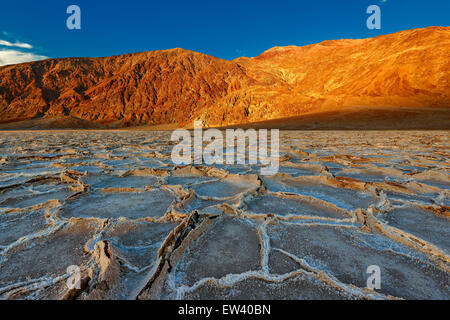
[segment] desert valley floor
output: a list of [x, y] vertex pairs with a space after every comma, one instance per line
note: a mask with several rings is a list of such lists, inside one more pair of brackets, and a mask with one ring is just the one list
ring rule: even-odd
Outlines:
[[[280, 131], [280, 172], [273, 176], [260, 176], [258, 166], [225, 165], [177, 167], [171, 164], [170, 132], [110, 131], [29, 131], [25, 132], [0, 132], [0, 298], [5, 299], [430, 299], [450, 299], [450, 164], [448, 131]], [[367, 289], [367, 267], [378, 265], [381, 271], [381, 290]], [[70, 277], [69, 266], [79, 266], [81, 273], [81, 288], [66, 289]]]

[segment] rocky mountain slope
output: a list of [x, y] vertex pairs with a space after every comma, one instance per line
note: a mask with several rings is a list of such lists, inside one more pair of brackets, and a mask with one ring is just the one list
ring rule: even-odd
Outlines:
[[181, 49], [139, 53], [103, 58], [77, 58], [55, 59], [9, 66], [0, 67], [0, 124], [36, 119], [70, 119], [87, 121], [100, 125], [115, 127], [164, 124], [188, 125], [198, 118], [207, 126], [222, 126], [299, 116], [351, 107], [405, 107], [450, 109], [450, 68], [450, 27], [430, 27], [423, 29], [415, 29], [363, 40], [333, 40], [303, 47], [290, 46], [273, 48], [254, 58], [240, 58], [233, 61], [228, 61]]

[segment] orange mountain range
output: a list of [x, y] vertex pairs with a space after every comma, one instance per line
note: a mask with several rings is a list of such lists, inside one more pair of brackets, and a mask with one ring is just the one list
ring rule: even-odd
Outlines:
[[430, 27], [405, 31], [363, 40], [332, 40], [302, 47], [275, 47], [254, 58], [240, 58], [230, 61], [182, 49], [175, 49], [131, 54], [102, 58], [74, 58], [54, 59], [0, 67], [0, 128], [120, 128], [134, 126], [192, 126], [193, 120], [202, 120], [205, 127], [244, 126], [278, 127], [289, 129], [450, 129], [450, 27]]

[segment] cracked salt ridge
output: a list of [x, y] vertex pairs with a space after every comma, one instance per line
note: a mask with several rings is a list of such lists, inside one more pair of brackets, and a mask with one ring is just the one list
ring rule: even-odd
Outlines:
[[402, 171], [395, 168], [390, 167], [380, 170], [380, 169], [368, 166], [362, 166], [358, 168], [346, 168], [336, 173], [336, 175], [346, 177], [352, 178], [368, 182], [381, 182], [390, 181], [394, 182], [405, 183], [413, 179], [408, 176], [404, 176]]
[[[0, 214], [0, 230], [3, 230], [0, 234], [0, 245], [5, 249], [12, 243], [14, 243], [20, 239], [36, 232], [36, 231], [45, 229], [47, 225], [47, 221], [45, 217], [46, 213], [45, 210], [38, 210], [33, 212], [20, 213]], [[4, 250], [0, 250], [1, 253]]]
[[130, 168], [134, 166], [136, 161], [134, 160], [136, 159], [126, 159], [122, 160], [103, 160], [102, 163], [107, 166], [115, 168], [117, 167], [120, 168], [126, 167], [130, 167]]
[[[299, 300], [322, 299], [353, 299], [351, 295], [333, 288], [328, 287], [310, 275], [299, 274], [291, 277], [276, 277], [266, 280], [262, 280], [258, 274], [248, 274], [247, 278], [236, 283], [230, 282], [226, 284], [234, 288], [231, 290], [215, 285], [211, 285], [206, 281], [194, 290], [185, 292], [182, 297], [189, 300], [208, 299], [214, 297], [218, 299], [243, 300], [269, 300], [273, 299], [278, 300]], [[297, 290], [299, 287], [303, 288], [301, 292]]]
[[364, 274], [369, 265], [378, 265], [381, 269], [383, 286], [379, 292], [388, 295], [410, 299], [448, 299], [450, 295], [448, 288], [450, 284], [447, 272], [437, 267], [422, 255], [419, 260], [417, 254], [408, 247], [393, 242], [379, 235], [365, 234], [354, 228], [338, 228], [331, 226], [306, 226], [287, 224], [285, 228], [277, 225], [269, 229], [268, 233], [271, 238], [273, 247], [282, 249], [304, 259], [310, 266], [338, 279], [344, 283], [352, 284], [358, 287], [364, 287], [366, 278]]
[[48, 201], [55, 200], [63, 200], [75, 193], [68, 188], [68, 187], [60, 185], [46, 191], [36, 192], [35, 190], [28, 188], [19, 193], [15, 194], [15, 192], [8, 192], [3, 196], [0, 197], [0, 206], [7, 209], [13, 209], [17, 208], [21, 209], [35, 206]]
[[182, 272], [186, 277], [182, 280], [182, 284], [192, 285], [204, 277], [222, 277], [230, 273], [236, 274], [250, 270], [256, 270], [260, 269], [260, 244], [257, 229], [253, 224], [248, 221], [230, 217], [217, 218], [213, 226], [196, 241], [194, 246], [192, 244], [187, 253], [174, 268], [174, 272]]
[[239, 198], [235, 199], [225, 200], [203, 199], [194, 194], [192, 198], [186, 201], [182, 207], [176, 209], [182, 213], [188, 214], [196, 210], [201, 213], [209, 214], [214, 214], [218, 211], [220, 214], [222, 209], [220, 207], [222, 204], [226, 204], [234, 206], [239, 202]]
[[158, 223], [122, 221], [119, 221], [104, 234], [104, 239], [110, 241], [112, 245], [120, 249], [131, 264], [141, 269], [150, 265], [156, 259], [158, 250], [161, 246], [163, 241], [166, 237], [178, 224], [174, 223], [164, 222]]
[[405, 183], [411, 180], [410, 178], [406, 177], [398, 177], [380, 176], [364, 174], [353, 174], [343, 173], [342, 171], [339, 171], [335, 172], [335, 175], [356, 179], [357, 179], [368, 182], [390, 182]]
[[0, 188], [2, 188], [18, 184], [21, 184], [29, 180], [29, 177], [23, 176], [18, 176], [12, 173], [11, 174], [7, 173], [0, 173]]
[[77, 165], [70, 168], [73, 170], [80, 172], [101, 173], [104, 172], [104, 168], [100, 168], [94, 165]]
[[319, 185], [314, 185], [309, 181], [303, 184], [301, 180], [298, 181], [291, 178], [289, 182], [282, 178], [272, 177], [264, 177], [263, 182], [271, 192], [282, 192], [295, 193], [304, 196], [310, 196], [331, 203], [337, 207], [347, 210], [355, 210], [359, 208], [367, 208], [377, 200], [372, 196], [364, 192], [359, 192], [354, 190], [338, 188], [333, 187], [319, 183]]
[[117, 218], [124, 217], [130, 219], [137, 219], [149, 217], [162, 217], [175, 199], [171, 193], [162, 189], [152, 189], [154, 190], [140, 192], [102, 193], [94, 191], [87, 195], [68, 201], [61, 215], [63, 217], [76, 217], [87, 218], [91, 217], [100, 218]]
[[450, 230], [448, 226], [450, 222], [450, 217], [441, 216], [428, 212], [422, 210], [413, 206], [404, 206], [380, 215], [380, 218], [388, 223], [389, 225], [405, 231], [433, 244], [444, 251], [448, 256], [450, 253]]
[[158, 181], [160, 177], [150, 176], [126, 176], [126, 177], [114, 175], [106, 174], [97, 174], [89, 174], [82, 177], [80, 179], [83, 183], [87, 184], [96, 189], [115, 188], [144, 188], [147, 186], [151, 186], [155, 185]]
[[280, 166], [279, 168], [279, 172], [287, 174], [293, 177], [306, 176], [315, 176], [320, 175], [320, 172], [316, 172], [304, 169], [293, 167]]
[[[83, 252], [84, 245], [93, 234], [98, 226], [95, 221], [74, 221], [68, 224], [64, 227], [56, 227], [38, 237], [28, 239], [13, 247], [5, 253], [1, 254], [5, 256], [5, 260], [1, 263], [2, 271], [0, 275], [0, 288], [7, 288], [18, 282], [25, 282], [26, 286], [34, 281], [28, 279], [39, 279], [43, 277], [50, 279], [66, 274], [66, 268], [70, 265], [77, 265], [81, 266], [87, 263], [89, 259]], [[0, 294], [7, 293], [7, 289], [0, 289]]]
[[247, 209], [250, 213], [259, 214], [273, 214], [286, 217], [297, 216], [312, 216], [334, 218], [348, 218], [348, 215], [343, 211], [333, 207], [317, 201], [315, 204], [313, 199], [300, 199], [277, 196], [275, 194], [271, 195], [266, 194], [261, 196], [245, 201]]
[[[119, 262], [120, 276], [115, 274], [113, 270], [113, 277], [109, 279], [110, 292], [108, 294], [110, 298], [121, 299], [135, 299], [137, 294], [142, 286], [146, 283], [149, 274], [153, 274], [158, 262], [158, 251], [162, 245], [165, 238], [177, 225], [176, 223], [170, 223], [166, 222], [156, 223], [124, 221], [116, 221], [105, 233], [102, 241], [108, 241], [111, 249], [114, 253], [114, 259]], [[112, 265], [115, 262], [111, 261]]]
[[438, 197], [438, 194], [413, 195], [391, 191], [386, 191], [386, 193], [389, 198], [392, 202], [395, 202], [403, 204], [412, 204], [431, 205], [436, 203], [435, 199]]
[[416, 165], [397, 165], [399, 164], [395, 165], [395, 168], [399, 169], [403, 171], [403, 173], [407, 173], [416, 172], [421, 173], [427, 171], [428, 169], [427, 167], [423, 167]]
[[[173, 271], [169, 273], [167, 279], [160, 289], [156, 288], [151, 289], [163, 292], [157, 293], [159, 297], [165, 299], [169, 297], [175, 298], [172, 287], [175, 286], [170, 282], [179, 282], [175, 278], [193, 283], [205, 275], [209, 275], [212, 273], [218, 275], [225, 275], [227, 271], [232, 270], [240, 272], [253, 268], [258, 269], [260, 264], [260, 254], [259, 239], [257, 235], [257, 229], [248, 221], [236, 219], [232, 217], [219, 217], [207, 231], [200, 235], [200, 238], [187, 248], [187, 253], [184, 253], [179, 262], [173, 267]], [[245, 241], [240, 241], [239, 237], [246, 237]], [[185, 280], [181, 274], [185, 275], [189, 278]], [[218, 266], [218, 262], [224, 264]], [[236, 250], [237, 246], [241, 249]]]
[[[258, 227], [259, 243], [260, 247], [259, 264], [255, 261], [253, 267], [253, 271], [245, 271], [241, 273], [232, 273], [224, 275], [224, 272], [217, 274], [217, 270], [210, 267], [207, 273], [208, 276], [198, 280], [190, 286], [183, 284], [186, 272], [176, 270], [168, 277], [165, 290], [162, 294], [164, 299], [174, 294], [173, 298], [181, 299], [188, 298], [218, 299], [241, 298], [253, 299], [300, 298], [308, 299], [351, 298], [371, 297], [380, 298], [387, 298], [378, 294], [363, 293], [361, 289], [343, 284], [338, 281], [323, 274], [299, 270], [280, 275], [270, 275], [268, 263], [270, 248], [270, 240], [266, 234], [267, 221]], [[210, 242], [204, 241], [205, 234], [188, 250], [187, 255], [192, 255], [192, 250], [200, 250], [198, 255], [182, 258], [176, 268], [196, 269], [195, 275], [197, 279], [199, 265], [191, 267], [192, 263], [196, 263], [200, 259], [205, 259], [205, 255], [210, 259], [214, 259], [221, 269], [225, 267], [226, 270], [232, 269], [238, 271], [233, 263], [228, 261], [231, 257], [223, 257], [220, 253], [225, 248], [211, 248]], [[227, 246], [233, 246], [233, 242], [239, 241], [245, 244], [249, 234], [242, 232], [241, 227], [246, 224], [255, 225], [249, 221], [240, 221], [230, 217], [224, 217], [213, 226], [214, 230], [207, 230], [208, 234], [218, 235], [225, 235], [226, 239], [222, 245]], [[298, 286], [293, 288], [290, 293], [280, 296], [280, 287], [291, 280], [297, 281], [302, 280], [301, 291]], [[253, 280], [263, 282], [258, 286], [259, 292], [250, 291], [248, 287]], [[254, 260], [258, 259], [257, 250], [243, 250], [241, 254], [252, 253]], [[238, 287], [247, 287], [247, 292], [239, 292]], [[234, 250], [238, 255], [240, 251], [235, 246]], [[207, 262], [200, 266], [211, 266]], [[305, 276], [316, 278], [305, 280]], [[183, 267], [183, 259], [188, 261]], [[214, 252], [220, 256], [215, 257]]]
[[158, 169], [168, 167], [172, 165], [172, 164], [171, 160], [167, 159], [139, 159], [139, 166], [150, 169]]
[[199, 197], [205, 200], [227, 200], [235, 197], [245, 192], [248, 192], [259, 187], [255, 184], [253, 185], [242, 182], [235, 183], [226, 181], [217, 181], [213, 182], [206, 182], [201, 184], [197, 184], [192, 186], [191, 187]]
[[[124, 278], [119, 280], [119, 285], [113, 287], [110, 291], [115, 291], [112, 295], [107, 296], [101, 295], [101, 296], [110, 298], [115, 297], [121, 297], [123, 298], [136, 296], [132, 293], [135, 292], [137, 283], [135, 279], [140, 277], [139, 272], [144, 270], [153, 269], [155, 266], [154, 262], [145, 266], [141, 269], [131, 264], [125, 259], [125, 254], [132, 254], [137, 252], [133, 246], [122, 246], [114, 237], [110, 239], [110, 249], [116, 248], [113, 251], [117, 253], [122, 250], [124, 251], [113, 259], [117, 259], [123, 267], [122, 273], [125, 275]], [[63, 281], [61, 280], [68, 276], [63, 274], [54, 278], [46, 276], [32, 280], [29, 285], [25, 285], [22, 281], [11, 286], [17, 289], [13, 289], [7, 294], [14, 292], [10, 297], [23, 297], [28, 296], [29, 298], [52, 297], [61, 296], [61, 292], [58, 293], [57, 291], [64, 288], [58, 281]], [[246, 272], [244, 277], [240, 274], [229, 277], [227, 275], [225, 278], [208, 280], [204, 283], [229, 283], [229, 279], [235, 279], [234, 288], [230, 290], [236, 292], [238, 291], [233, 289], [237, 289], [243, 284], [254, 280], [247, 280], [246, 276], [260, 278], [256, 280], [260, 285], [263, 278], [264, 280], [262, 285], [265, 286], [267, 282], [272, 282], [271, 287], [279, 287], [283, 285], [283, 283], [287, 283], [293, 278], [299, 277], [304, 275], [304, 271], [300, 273], [296, 272], [287, 276], [285, 275], [275, 278], [266, 276], [267, 272], [259, 271], [249, 271], [251, 272]], [[34, 139], [29, 143], [32, 148], [22, 149], [19, 151], [25, 156], [31, 153], [39, 154], [44, 152], [48, 155], [53, 153], [51, 149], [54, 148], [58, 149], [58, 145], [69, 145], [68, 141], [76, 138], [71, 134], [66, 136], [67, 140], [62, 143], [48, 144], [49, 140], [46, 136], [43, 136], [39, 142], [37, 143], [33, 133], [30, 137], [30, 139]], [[98, 137], [97, 141], [101, 147], [99, 150], [104, 149], [100, 152], [107, 153], [112, 153], [106, 158], [117, 160], [122, 160], [117, 156], [119, 153], [114, 152], [114, 147], [113, 145], [117, 143], [118, 138], [125, 140], [131, 137], [128, 135], [119, 135], [109, 139], [107, 134], [102, 133], [95, 136]], [[299, 224], [300, 224], [306, 228], [316, 225], [335, 225], [340, 228], [351, 226], [356, 227], [355, 223], [333, 220], [328, 220], [323, 218], [303, 217], [303, 220], [294, 220]], [[369, 292], [363, 292], [358, 288], [349, 287], [346, 285], [329, 279], [326, 281], [327, 285], [332, 284], [332, 288], [330, 292], [336, 293], [340, 290], [344, 290], [347, 295], [349, 292], [358, 293], [352, 297], [362, 298], [361, 297], [383, 298], [387, 298], [382, 295], [374, 295]], [[90, 156], [86, 150], [92, 149], [93, 143], [91, 142], [94, 135], [83, 135], [83, 137], [76, 137], [81, 140], [75, 143], [70, 143], [70, 145], [76, 148], [82, 149], [85, 151], [78, 152], [80, 167], [82, 163], [87, 163], [85, 158]], [[25, 236], [11, 246], [1, 246], [2, 250], [9, 248], [5, 252], [11, 252], [11, 248], [19, 248], [24, 243], [29, 243], [33, 239], [38, 239], [47, 237], [57, 231], [57, 229], [48, 229], [47, 231], [34, 233], [30, 235]], [[446, 168], [439, 165], [438, 160], [445, 160], [445, 157], [427, 157], [425, 153], [426, 159], [422, 157], [417, 161], [426, 163], [429, 168], [441, 168], [438, 170], [446, 170]], [[96, 244], [103, 244], [104, 234], [100, 233], [97, 230], [92, 237], [86, 243], [87, 249], [91, 252], [93, 251]], [[238, 207], [242, 204], [240, 201], [209, 200], [200, 200], [203, 202], [211, 201], [212, 204], [216, 204], [222, 202], [227, 202], [229, 206], [227, 210], [234, 210], [234, 214], [239, 214], [239, 210], [232, 209]], [[263, 270], [268, 269], [265, 267], [268, 254], [268, 249], [267, 238], [265, 242], [260, 239], [260, 244], [265, 248], [260, 252], [261, 258], [261, 263]], [[340, 145], [339, 148], [333, 148], [335, 152], [344, 152], [348, 154], [357, 154], [359, 153], [354, 151], [355, 147], [361, 141], [351, 142], [351, 139], [350, 142], [346, 147], [348, 150], [344, 150]], [[120, 175], [127, 172], [129, 168], [125, 161], [127, 159], [122, 159], [125, 163], [115, 168], [111, 167], [107, 169], [110, 171], [115, 171], [115, 173]], [[204, 208], [205, 213], [210, 213], [221, 214], [221, 210], [227, 207], [216, 205], [213, 207], [208, 207]], [[401, 158], [408, 153], [404, 152], [404, 153], [394, 158], [388, 158], [384, 155], [379, 155], [380, 159], [384, 158], [388, 162], [395, 163], [399, 163]], [[187, 208], [194, 210], [199, 203], [196, 203], [197, 197], [195, 197], [188, 201], [185, 209]], [[436, 254], [441, 254], [438, 252], [436, 253], [434, 249], [428, 252], [426, 248], [423, 251], [417, 244], [413, 245], [411, 244], [413, 248], [430, 254], [432, 256]], [[309, 155], [304, 163], [312, 163], [312, 160], [319, 160], [316, 164], [325, 165], [314, 155]], [[446, 194], [441, 192], [437, 200], [439, 203], [444, 204], [447, 202], [445, 198]], [[47, 144], [49, 146], [45, 150], [41, 148], [39, 152], [35, 152], [31, 149], [34, 148], [39, 149], [39, 143]], [[258, 170], [257, 166], [250, 168], [254, 171], [248, 171], [243, 165], [241, 173], [247, 173], [254, 172]], [[357, 160], [355, 164], [351, 162], [346, 162], [344, 167], [353, 166], [360, 167]], [[284, 256], [289, 255], [293, 260], [301, 262], [301, 259], [293, 256], [287, 252], [283, 252]], [[243, 194], [238, 192], [235, 197], [238, 200], [248, 193], [246, 190]], [[157, 246], [156, 242], [155, 245], [145, 245], [141, 247], [149, 250]], [[241, 218], [245, 219], [249, 219], [249, 215], [244, 212], [240, 213]], [[15, 143], [11, 143], [11, 146], [15, 146], [19, 144], [27, 144], [22, 141], [16, 141]], [[137, 165], [142, 166], [140, 159], [136, 158], [131, 160], [137, 161]], [[304, 139], [298, 139], [299, 142], [311, 140], [311, 137]], [[320, 138], [319, 134], [315, 133], [312, 139]], [[149, 153], [147, 157], [154, 157], [159, 155]], [[161, 153], [168, 155], [168, 148]], [[19, 211], [22, 213], [30, 212], [28, 207], [25, 211]], [[133, 283], [133, 285], [124, 285], [123, 282]], [[95, 279], [90, 282], [92, 282], [91, 287], [96, 284]], [[101, 184], [100, 183], [98, 191], [103, 191]], [[391, 143], [397, 143], [399, 139], [394, 139]], [[254, 219], [260, 219], [261, 215], [256, 215]], [[282, 252], [276, 248], [271, 252]], [[240, 292], [241, 296], [246, 296], [246, 292]], [[258, 228], [258, 233], [261, 237], [261, 228]], [[59, 222], [61, 226], [65, 226], [65, 222]], [[114, 225], [114, 221], [107, 224], [110, 226]], [[362, 159], [365, 161], [373, 161], [373, 159]], [[81, 198], [87, 196], [88, 193], [78, 197]], [[73, 159], [70, 157], [64, 159], [65, 161]], [[229, 180], [224, 179], [225, 183], [229, 184]], [[236, 187], [231, 183], [231, 190]], [[63, 202], [60, 205], [64, 207], [67, 205]], [[62, 163], [60, 162], [62, 161], [55, 158], [56, 162]], [[251, 290], [252, 286], [247, 286], [248, 290]], [[190, 293], [190, 290], [186, 291], [188, 297]], [[139, 141], [133, 141], [139, 146]], [[427, 150], [427, 152], [436, 152], [433, 150]], [[413, 252], [420, 256], [417, 250]], [[303, 268], [309, 268], [303, 263]], [[391, 167], [387, 163], [384, 167]], [[0, 166], [0, 170], [7, 167]], [[320, 283], [324, 282], [322, 278], [320, 278]], [[199, 285], [198, 289], [200, 290], [203, 286]], [[334, 163], [335, 166], [340, 166], [342, 165]], [[95, 160], [97, 161], [103, 157], [100, 155], [100, 158]], [[448, 259], [444, 255], [443, 260]], [[289, 295], [292, 297], [299, 297], [294, 295]], [[232, 169], [233, 167], [227, 166], [227, 168]], [[127, 218], [120, 217], [119, 220]], [[409, 237], [409, 235], [404, 233], [405, 236]], [[303, 286], [307, 287], [304, 281]], [[406, 199], [404, 203], [409, 203]], [[154, 274], [154, 270], [149, 273]], [[98, 283], [99, 288], [102, 283]], [[103, 148], [104, 144], [108, 147]], [[52, 143], [55, 137], [52, 137]], [[77, 160], [72, 162], [76, 164]], [[120, 288], [122, 288], [122, 293], [120, 292]], [[12, 139], [8, 138], [8, 142]], [[348, 145], [352, 148], [348, 149]], [[98, 165], [97, 163], [93, 163], [94, 165]], [[189, 213], [189, 211], [185, 211], [183, 212]], [[58, 225], [58, 221], [56, 221], [56, 225]], [[401, 242], [405, 242], [403, 238]], [[272, 289], [271, 293], [275, 293]], [[124, 190], [119, 191], [124, 193]], [[145, 265], [144, 260], [142, 265]], [[142, 136], [145, 137], [146, 133]], [[20, 136], [18, 138], [23, 139]], [[123, 149], [121, 154], [123, 155]], [[437, 232], [441, 232], [438, 229]], [[369, 244], [369, 241], [365, 242]], [[238, 281], [236, 279], [242, 279]], [[318, 288], [313, 290], [319, 290]], [[349, 295], [345, 296], [349, 298]], [[444, 171], [447, 176], [448, 174]], [[215, 284], [213, 287], [216, 288]], [[410, 147], [411, 144], [407, 146]], [[332, 170], [329, 171], [333, 173]], [[259, 273], [262, 272], [262, 275]], [[220, 191], [220, 187], [218, 191]], [[62, 293], [64, 293], [63, 289]], [[0, 139], [1, 141], [1, 134]], [[427, 160], [432, 159], [434, 160]]]
[[[55, 175], [61, 173], [63, 170], [59, 168], [54, 168], [52, 169], [47, 166], [45, 167], [40, 167], [28, 169], [17, 169], [2, 171], [7, 174], [16, 174], [16, 178], [24, 177], [28, 179], [33, 177], [46, 176]], [[18, 172], [17, 174], [17, 170], [21, 170]]]
[[[449, 182], [437, 181], [422, 179], [417, 179], [417, 181], [428, 185], [436, 187], [442, 189], [446, 190], [450, 190], [450, 184]], [[450, 176], [449, 179], [450, 181]]]
[[165, 184], [172, 185], [181, 185], [184, 187], [190, 187], [190, 186], [202, 183], [215, 181], [218, 179], [216, 178], [203, 176], [193, 175], [189, 175], [187, 176], [168, 176], [164, 179]]

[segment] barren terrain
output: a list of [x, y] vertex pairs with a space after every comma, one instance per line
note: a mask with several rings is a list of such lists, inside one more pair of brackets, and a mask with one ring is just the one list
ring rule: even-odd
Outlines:
[[[0, 129], [93, 128], [115, 128], [162, 125], [190, 126], [196, 120], [201, 120], [205, 126], [216, 127], [245, 124], [270, 120], [282, 122], [284, 118], [300, 118], [294, 129], [349, 128], [356, 118], [357, 124], [352, 128], [377, 129], [450, 129], [450, 27], [429, 27], [403, 31], [370, 39], [332, 40], [301, 47], [293, 46], [271, 48], [255, 58], [243, 57], [230, 61], [182, 49], [176, 49], [138, 53], [102, 58], [75, 58], [55, 59], [0, 67]], [[330, 113], [339, 112], [339, 117], [324, 117]], [[347, 119], [345, 111], [351, 108], [352, 113]]]
[[[273, 176], [259, 176], [258, 166], [223, 165], [174, 167], [170, 158], [171, 144], [169, 132], [111, 131], [20, 131], [0, 133], [0, 297], [6, 299], [450, 299], [450, 180], [449, 131], [285, 131], [280, 133], [280, 172]], [[381, 270], [381, 290], [366, 289], [367, 267], [377, 264]], [[66, 269], [73, 264], [81, 268], [81, 288], [68, 290], [66, 283], [71, 274]]]

